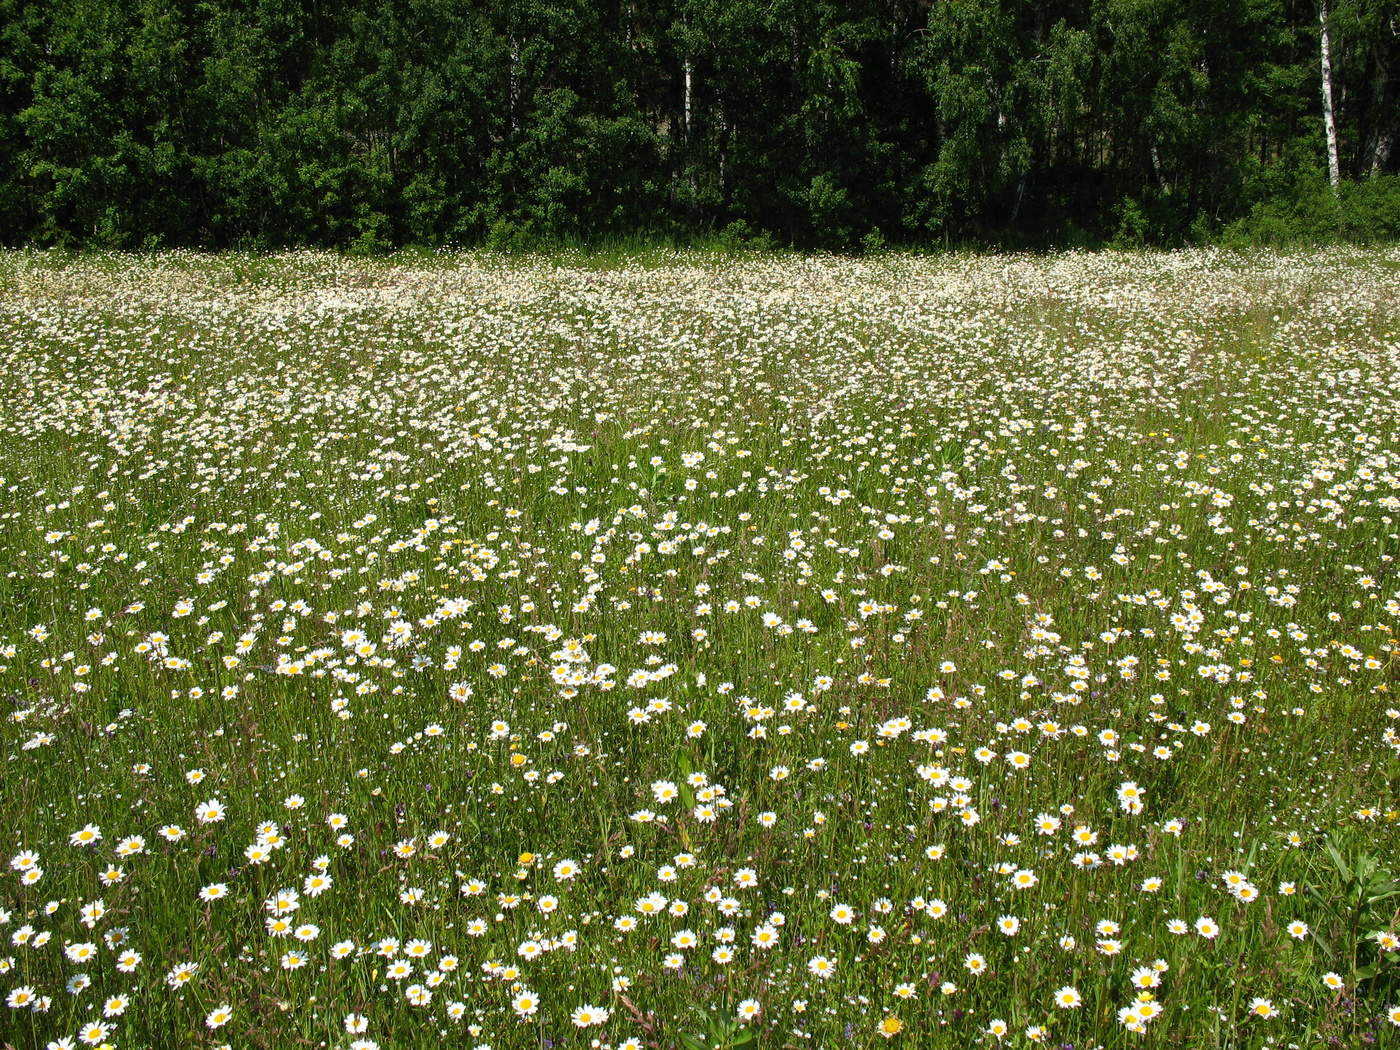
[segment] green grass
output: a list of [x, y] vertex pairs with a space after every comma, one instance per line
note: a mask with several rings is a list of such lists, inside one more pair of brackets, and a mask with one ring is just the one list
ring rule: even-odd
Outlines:
[[[0, 694], [6, 705], [0, 797], [0, 1046], [231, 1047], [761, 1047], [1026, 1045], [1216, 1047], [1388, 1045], [1400, 1032], [1400, 830], [1400, 581], [1397, 252], [1338, 249], [1298, 254], [1148, 253], [852, 259], [701, 253], [649, 257], [413, 255], [374, 261], [315, 255], [0, 255]], [[307, 939], [269, 932], [270, 904], [286, 888], [302, 895], [287, 918]], [[584, 1028], [571, 1019], [584, 1006], [610, 1015]], [[111, 996], [127, 1004], [92, 1033]]]

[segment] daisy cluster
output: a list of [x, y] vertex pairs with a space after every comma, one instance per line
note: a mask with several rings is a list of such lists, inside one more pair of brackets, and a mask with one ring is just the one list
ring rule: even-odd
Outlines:
[[468, 1047], [919, 1046], [1277, 1046], [1294, 1034], [1335, 1046], [1400, 1037], [1400, 399], [1400, 254], [1392, 249], [1241, 257], [1218, 252], [876, 259], [675, 256], [603, 268], [583, 256], [509, 260], [474, 254], [373, 261], [326, 256], [0, 256], [0, 755], [0, 1041], [21, 1048]]

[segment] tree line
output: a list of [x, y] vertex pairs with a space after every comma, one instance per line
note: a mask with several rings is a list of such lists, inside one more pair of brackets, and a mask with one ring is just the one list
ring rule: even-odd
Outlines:
[[1400, 5], [1388, 0], [1051, 0], [0, 0], [0, 234], [7, 243], [114, 247], [319, 245], [377, 249], [410, 244], [517, 244], [629, 236], [684, 237], [699, 231], [813, 248], [892, 243], [1169, 243], [1214, 236], [1232, 224], [1306, 217], [1400, 229]]

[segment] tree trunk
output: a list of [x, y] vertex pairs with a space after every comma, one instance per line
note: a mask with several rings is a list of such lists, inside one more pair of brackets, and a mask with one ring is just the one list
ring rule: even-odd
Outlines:
[[518, 49], [513, 37], [509, 41], [509, 47], [507, 59], [507, 88], [506, 129], [507, 139], [514, 135], [515, 128], [516, 102], [516, 69], [519, 59]]
[[1390, 79], [1389, 68], [1389, 50], [1383, 38], [1387, 27], [1393, 36], [1400, 38], [1400, 14], [1390, 19], [1388, 26], [1382, 26], [1378, 35], [1379, 39], [1373, 49], [1375, 68], [1374, 72], [1371, 111], [1377, 115], [1369, 172], [1372, 177], [1384, 174], [1392, 150], [1395, 124], [1388, 116], [1391, 110], [1388, 106], [1386, 89]]
[[1149, 152], [1152, 170], [1160, 192], [1165, 197], [1169, 192], [1169, 186], [1163, 174], [1158, 147], [1155, 141], [1151, 146]]
[[1014, 228], [1018, 218], [1022, 206], [1026, 184], [1026, 175], [1023, 171], [1019, 178], [1017, 186], [1012, 210], [1008, 222], [1007, 227], [1009, 230]]
[[697, 193], [696, 172], [697, 160], [692, 140], [693, 66], [691, 59], [688, 55], [683, 61], [683, 135], [685, 164], [687, 171], [687, 183], [690, 191], [692, 208]]
[[1329, 29], [1327, 2], [1323, 0], [1320, 9], [1321, 82], [1323, 101], [1324, 126], [1326, 137], [1329, 181], [1335, 194], [1340, 191], [1340, 174], [1336, 128], [1333, 103]]
[[683, 62], [683, 131], [688, 143], [690, 134], [692, 111], [692, 63], [688, 56]]

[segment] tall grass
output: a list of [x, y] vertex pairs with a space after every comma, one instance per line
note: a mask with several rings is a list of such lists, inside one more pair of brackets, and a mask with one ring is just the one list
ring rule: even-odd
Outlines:
[[0, 1047], [482, 1047], [1134, 1046], [1217, 1047], [1384, 1045], [1400, 1034], [1398, 649], [1400, 253], [1337, 249], [1297, 254], [1188, 253], [849, 259], [681, 253], [653, 259], [438, 254], [376, 261], [327, 256], [0, 256], [0, 696], [5, 700]]

